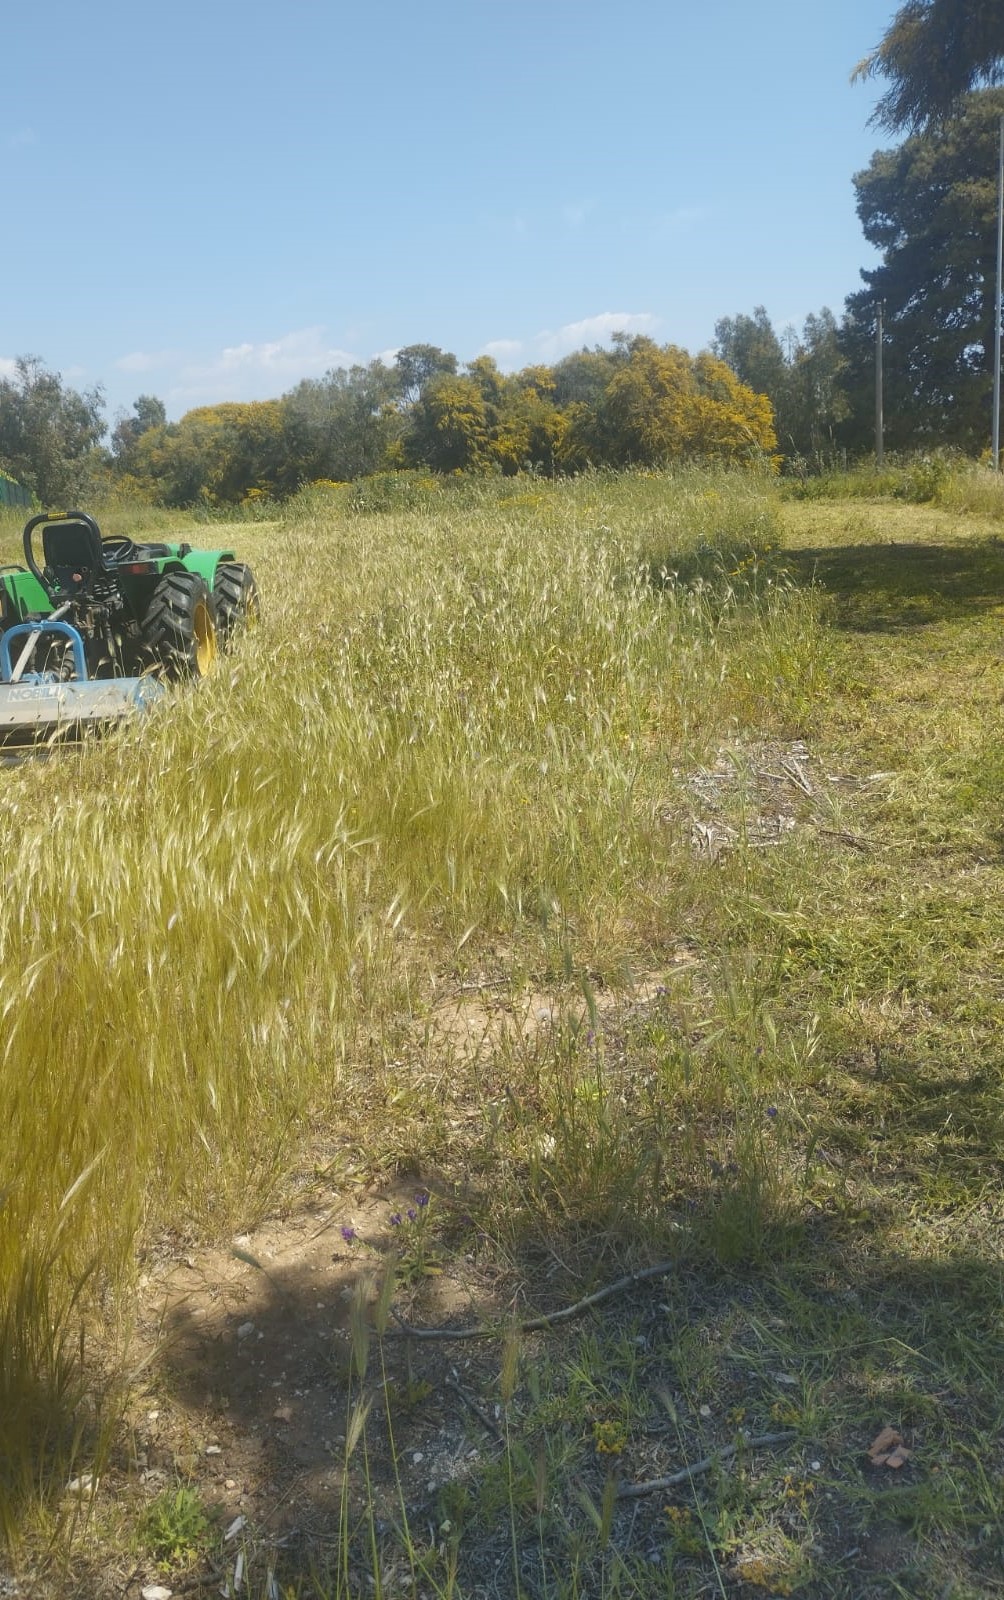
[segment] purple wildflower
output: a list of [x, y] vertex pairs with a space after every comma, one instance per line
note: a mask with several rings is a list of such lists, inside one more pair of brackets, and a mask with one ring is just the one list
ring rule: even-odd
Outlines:
[[772, 1120], [776, 1118], [778, 1114], [778, 1110], [776, 1106], [768, 1106], [766, 1109], [766, 1116]]
[[394, 1213], [390, 1216], [389, 1221], [390, 1225], [394, 1227], [399, 1227], [402, 1223], [402, 1217], [400, 1213]]
[[420, 1192], [415, 1194], [415, 1200], [418, 1207], [425, 1207], [429, 1202], [429, 1194], [424, 1192]]
[[417, 1213], [414, 1208], [409, 1208], [407, 1212], [407, 1219], [412, 1222], [416, 1221]]
[[351, 1226], [347, 1225], [343, 1225], [340, 1230], [343, 1239], [347, 1244], [351, 1244], [357, 1237], [355, 1229]]

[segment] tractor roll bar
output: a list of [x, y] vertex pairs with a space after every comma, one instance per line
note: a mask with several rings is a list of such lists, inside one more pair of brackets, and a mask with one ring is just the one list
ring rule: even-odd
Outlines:
[[48, 590], [42, 571], [34, 555], [32, 539], [35, 528], [62, 523], [79, 523], [85, 525], [92, 535], [97, 547], [101, 547], [101, 536], [99, 527], [92, 517], [78, 510], [63, 512], [42, 512], [32, 517], [25, 526], [23, 534], [23, 545], [26, 564], [32, 574], [41, 585]]

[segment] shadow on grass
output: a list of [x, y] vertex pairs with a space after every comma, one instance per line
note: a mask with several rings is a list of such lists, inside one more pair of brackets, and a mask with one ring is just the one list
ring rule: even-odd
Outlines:
[[925, 543], [840, 546], [785, 550], [773, 558], [778, 566], [799, 584], [818, 586], [832, 598], [834, 624], [848, 631], [896, 632], [984, 614], [1004, 604], [1004, 542], [994, 539], [947, 545]]
[[[665, 1278], [629, 1288], [579, 1319], [520, 1339], [507, 1422], [504, 1417], [505, 1338], [465, 1343], [408, 1341], [391, 1324], [381, 1347], [371, 1335], [365, 1379], [353, 1367], [351, 1298], [356, 1281], [382, 1267], [378, 1255], [346, 1261], [325, 1281], [315, 1263], [244, 1276], [242, 1297], [203, 1295], [179, 1302], [167, 1317], [154, 1380], [160, 1411], [140, 1446], [143, 1458], [171, 1483], [187, 1477], [223, 1528], [243, 1514], [248, 1526], [222, 1550], [229, 1569], [243, 1540], [248, 1571], [261, 1583], [269, 1570], [309, 1598], [365, 1592], [377, 1551], [384, 1571], [424, 1570], [442, 1585], [447, 1548], [454, 1548], [460, 1593], [537, 1594], [560, 1600], [601, 1592], [610, 1552], [653, 1582], [625, 1593], [662, 1593], [653, 1575], [673, 1571], [678, 1595], [697, 1595], [741, 1549], [781, 1532], [791, 1548], [802, 1541], [813, 1569], [806, 1592], [821, 1596], [940, 1598], [952, 1573], [971, 1585], [959, 1594], [989, 1594], [1004, 1555], [1004, 1521], [997, 1488], [1004, 1466], [998, 1374], [1004, 1364], [1004, 1266], [945, 1230], [932, 1232], [929, 1258], [900, 1243], [901, 1219], [891, 1201], [857, 1224], [844, 1215], [814, 1213], [784, 1259], [726, 1269], [687, 1253]], [[753, 1435], [785, 1432], [780, 1445], [751, 1453], [741, 1469], [710, 1472], [674, 1491], [623, 1503], [600, 1540], [583, 1506], [600, 1506], [611, 1474], [625, 1483], [672, 1473], [735, 1441], [740, 1424]], [[416, 1321], [457, 1327], [490, 1317], [504, 1323], [512, 1298], [480, 1280], [467, 1256], [453, 1262], [453, 1290], [434, 1280], [422, 1294]], [[628, 1267], [615, 1256], [586, 1283], [555, 1269], [578, 1241], [554, 1238], [547, 1272], [537, 1250], [519, 1298], [524, 1314], [566, 1306]], [[865, 1459], [871, 1440], [887, 1424], [901, 1431], [912, 1453], [903, 1471], [879, 1473]], [[666, 1503], [696, 1510], [717, 1551], [675, 1549]], [[354, 1449], [346, 1453], [359, 1400], [371, 1405]], [[693, 1206], [718, 1205], [718, 1185], [712, 1182]], [[578, 1588], [565, 1583], [572, 1549], [579, 1564]], [[513, 1581], [513, 1517], [521, 1584]]]

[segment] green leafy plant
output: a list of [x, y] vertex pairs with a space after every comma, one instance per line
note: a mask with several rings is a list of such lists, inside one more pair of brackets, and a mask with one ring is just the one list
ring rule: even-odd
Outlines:
[[184, 1484], [176, 1488], [162, 1490], [144, 1511], [137, 1527], [137, 1536], [140, 1543], [162, 1562], [173, 1564], [191, 1560], [204, 1548], [210, 1531], [210, 1524], [198, 1492]]

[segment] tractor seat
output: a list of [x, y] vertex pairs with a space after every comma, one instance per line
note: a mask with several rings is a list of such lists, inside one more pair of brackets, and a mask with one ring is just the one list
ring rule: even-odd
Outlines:
[[44, 565], [47, 573], [61, 592], [72, 594], [87, 588], [95, 572], [102, 572], [105, 567], [100, 537], [95, 537], [94, 531], [83, 522], [66, 521], [47, 524], [42, 530], [42, 542]]

